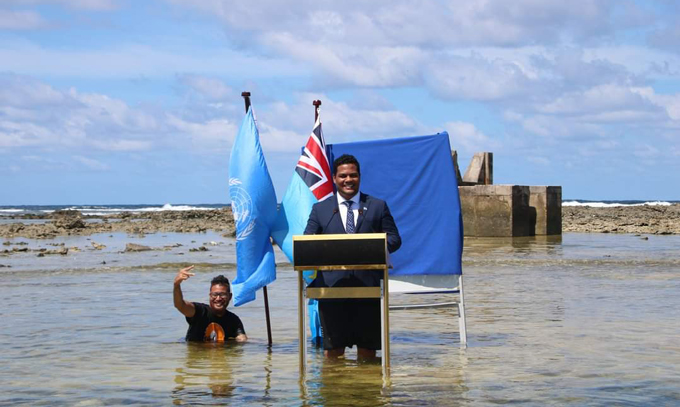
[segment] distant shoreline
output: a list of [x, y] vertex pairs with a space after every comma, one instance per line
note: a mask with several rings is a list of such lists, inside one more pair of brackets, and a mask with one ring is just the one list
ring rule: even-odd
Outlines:
[[[235, 228], [232, 213], [229, 207], [218, 209], [203, 208], [192, 210], [161, 210], [150, 212], [126, 212], [101, 215], [83, 215], [80, 211], [70, 210], [58, 210], [52, 213], [15, 215], [7, 214], [1, 217], [4, 221], [0, 226], [0, 238], [17, 238], [50, 239], [58, 236], [85, 235], [120, 232], [135, 235], [141, 235], [161, 232], [198, 233], [212, 230], [227, 236], [233, 236]], [[562, 232], [609, 233], [652, 234], [658, 235], [680, 234], [680, 204], [675, 203], [664, 205], [647, 205], [602, 207], [580, 206], [562, 206]]]
[[12, 223], [0, 224], [0, 237], [5, 238], [20, 237], [38, 239], [50, 239], [58, 236], [85, 235], [120, 232], [136, 235], [142, 235], [161, 232], [198, 233], [212, 230], [233, 237], [235, 229], [231, 208], [217, 209], [183, 210], [164, 210], [152, 212], [126, 212], [101, 215], [83, 215], [80, 211], [72, 210], [58, 210], [51, 213], [14, 215], [0, 217]]

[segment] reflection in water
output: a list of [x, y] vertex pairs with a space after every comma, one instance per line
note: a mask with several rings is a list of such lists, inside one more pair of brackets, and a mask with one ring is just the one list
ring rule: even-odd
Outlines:
[[351, 351], [346, 357], [335, 359], [327, 359], [323, 357], [322, 352], [318, 352], [317, 357], [312, 360], [306, 379], [306, 399], [310, 405], [369, 406], [377, 406], [384, 405], [389, 401], [384, 397], [383, 385], [382, 368], [380, 360], [368, 362], [358, 362]]
[[243, 352], [242, 345], [233, 342], [221, 343], [212, 343], [188, 342], [186, 348], [185, 365], [176, 369], [175, 382], [176, 386], [172, 392], [173, 404], [194, 404], [208, 395], [217, 398], [230, 398], [234, 391], [232, 372], [232, 365], [242, 363], [241, 358]]
[[263, 365], [265, 372], [264, 399], [269, 399], [271, 395], [270, 393], [272, 384], [272, 373], [273, 369], [272, 362], [272, 350], [271, 346], [267, 346], [267, 351]]
[[508, 237], [466, 237], [465, 242], [464, 255], [466, 259], [484, 256], [503, 254], [507, 254], [515, 256], [525, 254], [529, 254], [533, 256], [547, 255], [552, 256], [562, 254], [562, 245], [563, 239], [562, 235], [554, 235], [544, 236]]

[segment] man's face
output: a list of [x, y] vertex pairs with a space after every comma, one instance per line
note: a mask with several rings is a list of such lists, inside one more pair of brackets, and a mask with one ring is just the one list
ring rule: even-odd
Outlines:
[[338, 193], [345, 199], [350, 199], [359, 191], [360, 181], [360, 175], [355, 164], [343, 164], [337, 167], [336, 173], [333, 177]]
[[231, 299], [232, 295], [227, 287], [221, 284], [216, 284], [211, 287], [210, 292], [209, 300], [211, 309], [215, 312], [219, 314], [223, 313], [226, 309], [228, 304]]

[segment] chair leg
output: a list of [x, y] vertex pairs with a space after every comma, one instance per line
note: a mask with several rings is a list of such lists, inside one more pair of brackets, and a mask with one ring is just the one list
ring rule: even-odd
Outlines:
[[466, 328], [465, 311], [464, 304], [459, 302], [458, 306], [459, 320], [459, 325], [460, 337], [461, 345], [466, 345], [467, 343], [467, 335]]
[[460, 295], [460, 301], [458, 304], [459, 328], [461, 345], [467, 346], [466, 316], [465, 311], [464, 294], [463, 281], [463, 277], [464, 276], [460, 275], [459, 283]]

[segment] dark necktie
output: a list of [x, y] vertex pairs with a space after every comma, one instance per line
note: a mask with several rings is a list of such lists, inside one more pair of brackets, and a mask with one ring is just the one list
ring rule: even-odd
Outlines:
[[352, 205], [352, 201], [344, 201], [346, 202], [342, 202], [347, 206], [346, 231], [349, 235], [355, 233], [355, 229], [354, 214], [352, 208], [351, 210]]

